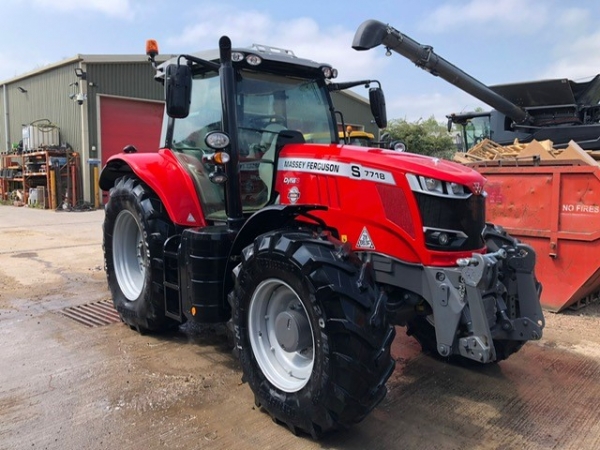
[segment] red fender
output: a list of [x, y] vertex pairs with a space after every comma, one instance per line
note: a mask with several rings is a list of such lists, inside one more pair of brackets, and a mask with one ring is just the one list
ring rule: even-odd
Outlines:
[[110, 157], [101, 173], [99, 183], [101, 189], [108, 191], [113, 187], [116, 180], [131, 171], [154, 191], [163, 203], [170, 218], [175, 224], [190, 227], [207, 225], [193, 181], [188, 173], [181, 165], [170, 149], [164, 148], [155, 153], [123, 153]]

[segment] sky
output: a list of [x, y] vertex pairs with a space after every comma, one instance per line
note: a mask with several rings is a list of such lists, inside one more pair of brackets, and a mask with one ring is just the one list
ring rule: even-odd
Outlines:
[[[443, 80], [427, 73], [396, 53], [388, 57], [382, 46], [359, 53], [350, 47], [355, 33], [362, 21], [373, 19], [386, 23], [420, 43], [432, 46], [437, 54], [487, 85], [556, 78], [586, 81], [600, 72], [600, 3], [596, 0], [419, 0], [382, 0], [366, 2], [302, 0], [298, 1], [236, 0], [204, 1], [198, 0], [3, 0], [0, 9], [0, 82], [80, 54], [145, 54], [145, 39], [157, 39], [161, 54], [190, 53], [215, 48], [221, 36], [228, 35], [235, 46], [244, 47], [254, 43], [289, 49], [300, 57], [331, 64], [340, 71], [337, 81], [376, 79], [380, 81], [385, 92], [389, 119], [419, 120], [432, 117], [443, 123], [447, 114], [471, 111], [478, 107], [490, 108]], [[367, 96], [366, 90], [356, 89], [357, 94]]]

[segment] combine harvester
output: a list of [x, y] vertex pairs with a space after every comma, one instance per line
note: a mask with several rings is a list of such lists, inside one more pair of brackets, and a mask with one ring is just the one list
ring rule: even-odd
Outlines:
[[[357, 50], [367, 50], [380, 45], [407, 58], [426, 71], [445, 80], [494, 108], [491, 112], [448, 115], [450, 129], [453, 124], [460, 126], [465, 147], [473, 150], [456, 158], [476, 169], [487, 178], [487, 220], [502, 225], [509, 233], [532, 246], [538, 257], [536, 273], [544, 288], [541, 298], [542, 305], [546, 310], [557, 312], [569, 307], [583, 306], [597, 299], [600, 288], [600, 169], [591, 150], [600, 149], [600, 74], [587, 83], [577, 83], [566, 79], [552, 80], [488, 87], [433, 52], [432, 47], [420, 44], [390, 26], [376, 20], [369, 20], [360, 25], [352, 46]], [[491, 160], [479, 153], [494, 153]], [[529, 143], [526, 147], [512, 144]]]

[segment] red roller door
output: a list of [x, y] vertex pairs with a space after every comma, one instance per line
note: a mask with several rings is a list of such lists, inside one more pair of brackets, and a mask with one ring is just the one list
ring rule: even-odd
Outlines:
[[163, 103], [140, 100], [100, 96], [100, 125], [101, 161], [103, 166], [109, 157], [122, 151], [124, 147], [131, 144], [135, 146], [139, 152], [156, 152], [159, 147], [162, 122], [164, 107]]

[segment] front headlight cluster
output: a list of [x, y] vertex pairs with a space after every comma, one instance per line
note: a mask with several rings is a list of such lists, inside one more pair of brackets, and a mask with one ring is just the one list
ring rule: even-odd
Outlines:
[[205, 144], [216, 152], [209, 154], [203, 155], [203, 163], [206, 164], [214, 165], [214, 169], [209, 174], [209, 179], [216, 184], [224, 184], [228, 179], [223, 167], [230, 161], [230, 155], [225, 151], [227, 146], [230, 144], [230, 138], [226, 133], [219, 131], [211, 131], [205, 137]]
[[469, 197], [473, 194], [464, 186], [457, 183], [444, 181], [429, 177], [419, 176], [412, 174], [406, 174], [407, 179], [412, 190], [416, 192], [444, 197], [459, 198], [464, 199]]
[[245, 59], [248, 64], [252, 66], [257, 66], [261, 64], [262, 62], [262, 58], [255, 54], [247, 54], [247, 55], [241, 52], [232, 52], [231, 57], [233, 62], [240, 62], [244, 60]]
[[322, 66], [321, 69], [323, 73], [325, 78], [328, 79], [336, 78], [338, 74], [338, 73], [337, 69], [327, 66]]

